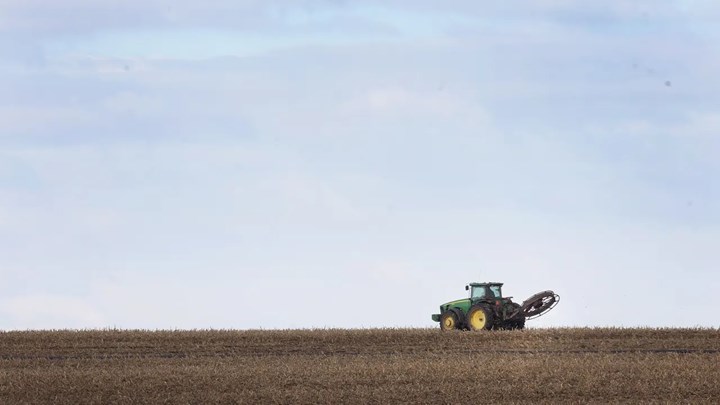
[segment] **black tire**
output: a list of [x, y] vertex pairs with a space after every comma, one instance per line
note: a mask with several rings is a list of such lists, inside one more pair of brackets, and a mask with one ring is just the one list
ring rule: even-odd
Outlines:
[[524, 318], [510, 320], [505, 322], [503, 326], [504, 329], [511, 330], [519, 330], [524, 329], [525, 325], [525, 318], [523, 317]]
[[457, 329], [460, 327], [459, 322], [456, 315], [453, 311], [445, 311], [440, 317], [440, 326], [441, 330], [445, 331]]
[[492, 310], [486, 306], [477, 305], [472, 307], [471, 307], [467, 314], [466, 318], [466, 322], [468, 329], [472, 331], [485, 330], [489, 330], [493, 327], [494, 317]]
[[517, 311], [516, 316], [504, 322], [503, 329], [524, 329], [525, 325], [525, 317], [523, 313], [520, 305], [516, 303], [511, 303], [514, 311]]

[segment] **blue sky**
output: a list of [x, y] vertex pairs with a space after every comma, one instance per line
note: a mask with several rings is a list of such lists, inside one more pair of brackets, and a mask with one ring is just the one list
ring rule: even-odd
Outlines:
[[[469, 281], [505, 281], [505, 293], [521, 300], [540, 290], [555, 289], [563, 302], [534, 326], [716, 326], [720, 224], [720, 148], [719, 7], [708, 1], [588, 1], [581, 6], [561, 0], [497, 2], [309, 1], [126, 2], [7, 0], [0, 8], [0, 329], [49, 328], [261, 328], [434, 326], [429, 317], [440, 303], [464, 296]], [[627, 312], [627, 303], [655, 308]]]

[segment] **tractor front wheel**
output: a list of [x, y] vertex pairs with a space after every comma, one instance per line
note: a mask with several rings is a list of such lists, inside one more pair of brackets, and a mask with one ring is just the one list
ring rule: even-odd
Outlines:
[[458, 321], [457, 317], [454, 312], [450, 311], [446, 311], [441, 315], [440, 320], [440, 328], [444, 331], [457, 329], [459, 325], [458, 326]]
[[493, 322], [493, 316], [492, 312], [489, 308], [482, 306], [472, 306], [468, 312], [466, 321], [469, 329], [472, 331], [484, 330], [488, 330], [492, 328]]

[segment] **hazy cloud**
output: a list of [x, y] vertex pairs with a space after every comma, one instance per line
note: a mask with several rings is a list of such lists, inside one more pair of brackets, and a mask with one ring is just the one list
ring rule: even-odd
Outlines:
[[[588, 2], [579, 7], [571, 1], [437, 2], [225, 2], [198, 5], [184, 2], [50, 2], [1, 1], [0, 84], [0, 293], [3, 297], [0, 328], [51, 327], [195, 327], [432, 326], [429, 317], [439, 303], [463, 295], [466, 281], [494, 279], [507, 282], [506, 291], [520, 301], [540, 289], [556, 289], [564, 298], [559, 308], [534, 325], [711, 325], [709, 314], [672, 297], [669, 311], [639, 315], [624, 312], [627, 301], [666, 303], [679, 278], [688, 281], [706, 309], [716, 306], [715, 245], [720, 229], [720, 191], [717, 184], [719, 56], [715, 48], [717, 7], [708, 2]], [[329, 305], [334, 308], [320, 325], [312, 313]]]

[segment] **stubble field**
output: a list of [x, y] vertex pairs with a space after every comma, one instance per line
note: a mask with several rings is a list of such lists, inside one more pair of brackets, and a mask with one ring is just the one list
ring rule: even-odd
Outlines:
[[720, 400], [720, 331], [716, 329], [543, 329], [512, 331], [443, 333], [435, 329], [366, 329], [360, 330], [218, 331], [50, 331], [0, 332], [0, 403], [363, 403], [574, 402], [712, 402]]

